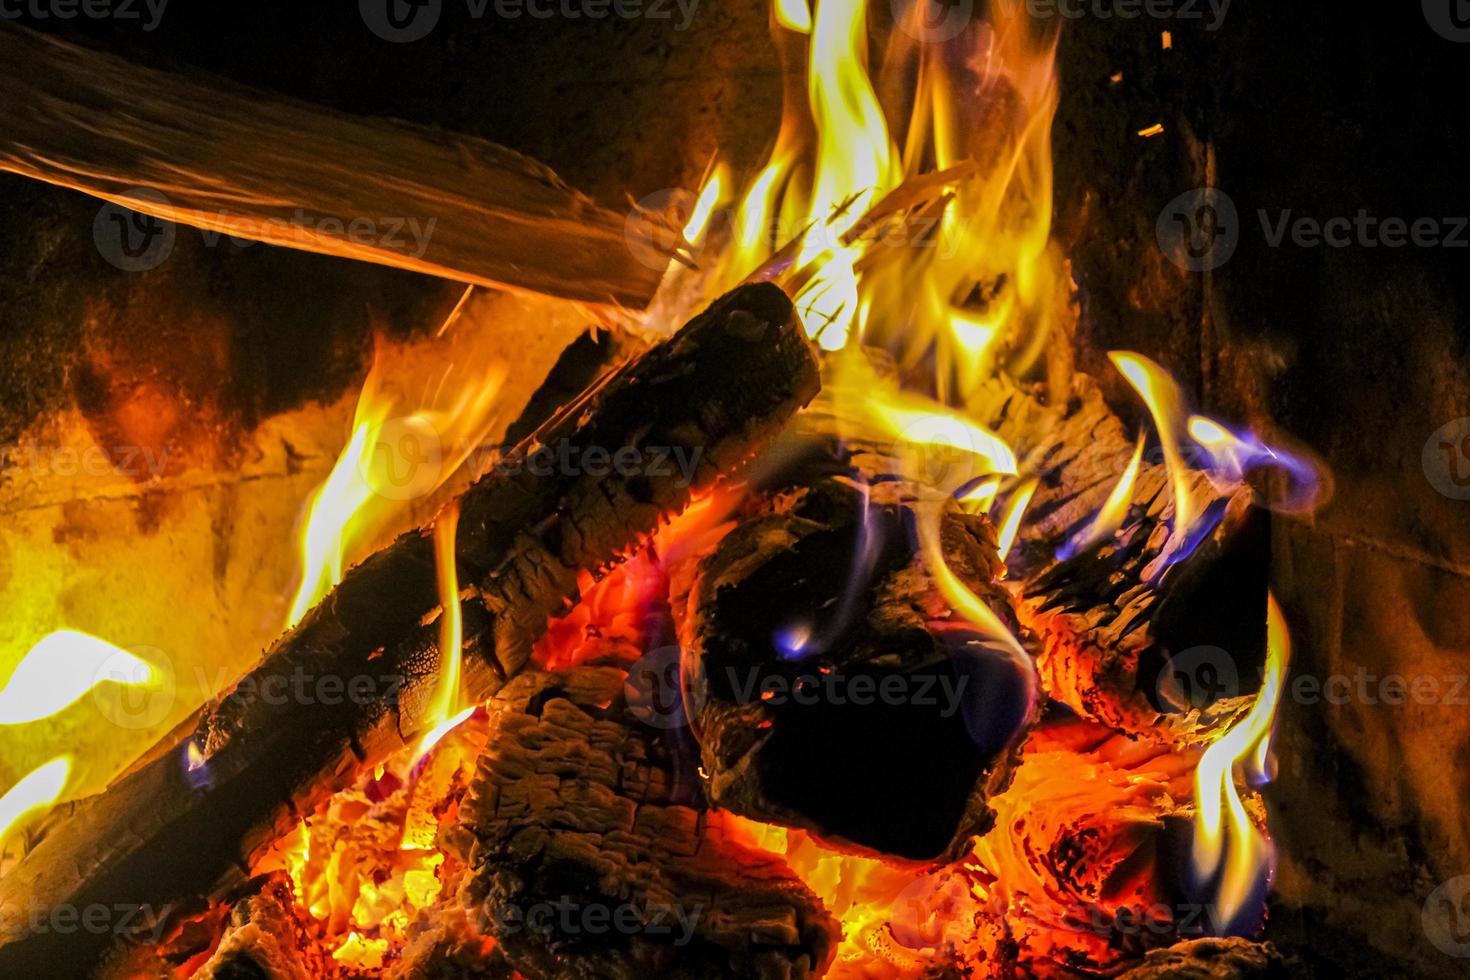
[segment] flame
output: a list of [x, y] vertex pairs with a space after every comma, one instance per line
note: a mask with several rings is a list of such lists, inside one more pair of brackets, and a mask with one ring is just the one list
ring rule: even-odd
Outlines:
[[[485, 439], [496, 419], [496, 399], [505, 376], [505, 365], [495, 361], [486, 366], [478, 355], [467, 361], [475, 366], [457, 374], [451, 361], [434, 386], [415, 399], [399, 391], [406, 379], [395, 377], [396, 360], [380, 344], [357, 404], [351, 438], [325, 481], [310, 496], [299, 544], [302, 578], [287, 616], [287, 627], [293, 626], [341, 580], [350, 552], [364, 545], [412, 500], [423, 498], [441, 486]], [[465, 303], [461, 302], [439, 333], [453, 325]]]
[[1131, 503], [1134, 486], [1140, 469], [1145, 443], [1144, 435], [1140, 434], [1130, 461], [1102, 507], [1087, 526], [1076, 534], [1059, 550], [1058, 558], [1062, 560], [1085, 551], [1097, 543], [1112, 537], [1121, 525]]
[[156, 684], [157, 672], [148, 661], [96, 637], [76, 630], [62, 630], [50, 634], [37, 642], [21, 660], [0, 692], [0, 725], [18, 725], [32, 723], [63, 711], [104, 682], [143, 686]]
[[1267, 777], [1271, 735], [1280, 694], [1291, 652], [1289, 631], [1275, 596], [1268, 593], [1267, 656], [1263, 685], [1249, 714], [1221, 737], [1203, 755], [1196, 771], [1195, 794], [1197, 809], [1192, 859], [1195, 873], [1205, 882], [1219, 876], [1215, 890], [1222, 922], [1234, 922], [1259, 886], [1262, 873], [1271, 874], [1269, 840], [1248, 815], [1235, 781], [1236, 766], [1245, 766], [1252, 777], [1264, 781]]
[[1175, 508], [1171, 539], [1176, 544], [1186, 539], [1195, 517], [1187, 470], [1179, 449], [1179, 434], [1183, 427], [1183, 402], [1178, 386], [1163, 368], [1150, 359], [1132, 352], [1114, 351], [1109, 354], [1110, 359], [1141, 397], [1153, 417], [1174, 495]]
[[787, 29], [803, 34], [809, 34], [812, 28], [811, 14], [807, 4], [806, 0], [774, 0], [774, 14], [778, 23]]
[[27, 817], [48, 809], [61, 797], [72, 769], [72, 759], [68, 754], [55, 758], [31, 771], [8, 790], [0, 799], [0, 847]]
[[682, 231], [683, 238], [689, 245], [696, 246], [701, 243], [709, 227], [717, 207], [723, 199], [725, 185], [727, 178], [727, 168], [722, 163], [713, 170], [692, 207], [690, 215]]
[[998, 535], [998, 555], [1002, 560], [1006, 558], [1018, 533], [1027, 508], [1038, 486], [1038, 481], [1033, 477], [1022, 482], [1011, 495], [1003, 515]]
[[463, 631], [456, 558], [456, 541], [459, 513], [457, 500], [446, 507], [435, 524], [433, 532], [437, 581], [442, 607], [439, 636], [440, 663], [436, 687], [427, 718], [432, 730], [419, 742], [418, 755], [423, 756], [449, 731], [470, 715], [474, 708], [462, 708], [461, 678]]

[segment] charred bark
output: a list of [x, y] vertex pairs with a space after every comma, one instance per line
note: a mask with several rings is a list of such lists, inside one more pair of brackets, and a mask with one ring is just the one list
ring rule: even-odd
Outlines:
[[[0, 882], [0, 903], [9, 908], [102, 905], [110, 909], [172, 910], [249, 872], [256, 857], [321, 801], [352, 782], [357, 773], [416, 739], [431, 723], [425, 716], [439, 660], [434, 620], [441, 609], [428, 530], [408, 534], [351, 570], [340, 585], [277, 644], [234, 692], [202, 710], [194, 729], [169, 739], [105, 792], [54, 813], [36, 847]], [[462, 496], [456, 549], [465, 629], [464, 693], [481, 700], [521, 670], [536, 638], [577, 600], [580, 577], [619, 558], [698, 492], [760, 447], [818, 388], [815, 359], [788, 298], [772, 285], [740, 288], [711, 306], [676, 335], [613, 373], [563, 410]], [[109, 937], [31, 932], [22, 920], [6, 920], [0, 941], [0, 973], [7, 975], [84, 974]], [[645, 465], [607, 472], [587, 464], [539, 466], [538, 449], [638, 450]], [[654, 447], [671, 447], [696, 462], [684, 475], [665, 459], [654, 467]], [[314, 692], [336, 691], [336, 698], [293, 696], [302, 677]]]
[[990, 425], [1020, 448], [1026, 468], [1041, 478], [1010, 561], [1020, 619], [1039, 638], [1038, 663], [1048, 695], [1087, 717], [1135, 737], [1184, 744], [1205, 740], [1250, 707], [1253, 671], [1264, 661], [1266, 581], [1269, 562], [1266, 513], [1254, 507], [1250, 486], [1218, 487], [1202, 472], [1188, 474], [1188, 493], [1198, 520], [1190, 545], [1181, 552], [1171, 538], [1176, 501], [1165, 465], [1146, 462], [1140, 467], [1129, 508], [1117, 533], [1095, 546], [1061, 559], [1058, 549], [1092, 520], [1126, 468], [1134, 446], [1094, 385], [1079, 376], [1077, 396], [1064, 406], [1046, 406], [1019, 390], [997, 391]]
[[799, 978], [823, 975], [841, 934], [837, 923], [780, 859], [737, 841], [698, 795], [685, 796], [677, 775], [678, 740], [640, 723], [628, 708], [626, 670], [616, 666], [589, 666], [562, 673], [527, 673], [511, 682], [491, 702], [492, 733], [461, 816], [467, 833], [464, 858], [473, 869], [462, 896], [512, 965], [526, 976], [626, 980], [655, 976], [678, 978]]
[[713, 801], [752, 819], [794, 826], [865, 848], [918, 861], [955, 856], [969, 837], [987, 831], [992, 816], [985, 801], [1007, 785], [1019, 746], [1038, 711], [1034, 669], [1028, 657], [961, 621], [941, 594], [917, 546], [921, 507], [941, 507], [940, 542], [947, 566], [1017, 635], [1008, 595], [996, 584], [1002, 572], [993, 528], [985, 516], [963, 513], [953, 501], [920, 501], [926, 490], [899, 475], [897, 463], [871, 441], [837, 437], [832, 420], [814, 412], [801, 420], [786, 449], [794, 460], [753, 490], [734, 528], [694, 567], [672, 570], [673, 606], [686, 661], [686, 695]]

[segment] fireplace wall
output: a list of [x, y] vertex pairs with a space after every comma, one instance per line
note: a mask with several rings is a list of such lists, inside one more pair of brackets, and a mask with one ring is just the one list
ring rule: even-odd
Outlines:
[[[1312, 962], [1347, 975], [1459, 975], [1462, 962], [1429, 942], [1420, 913], [1436, 887], [1470, 871], [1466, 769], [1470, 762], [1470, 713], [1447, 694], [1470, 668], [1470, 504], [1440, 494], [1421, 465], [1421, 449], [1439, 427], [1470, 413], [1463, 252], [1449, 249], [1270, 246], [1257, 215], [1353, 216], [1359, 209], [1410, 220], [1466, 212], [1456, 179], [1468, 147], [1453, 105], [1470, 51], [1435, 34], [1416, 4], [1362, 19], [1325, 4], [1239, 4], [1197, 20], [1083, 16], [1066, 22], [1060, 52], [1063, 100], [1056, 126], [1057, 230], [1072, 257], [1082, 311], [1080, 365], [1107, 379], [1106, 350], [1129, 347], [1157, 357], [1214, 414], [1295, 435], [1321, 453], [1336, 475], [1336, 499], [1314, 518], [1277, 517], [1273, 525], [1274, 579], [1295, 636], [1294, 677], [1429, 676], [1442, 686], [1440, 703], [1393, 704], [1355, 694], [1340, 704], [1289, 697], [1283, 711], [1273, 825], [1283, 851], [1271, 934]], [[111, 25], [65, 25], [66, 31], [146, 61], [190, 64], [351, 112], [397, 116], [492, 138], [533, 154], [612, 207], [664, 187], [692, 188], [717, 145], [749, 166], [774, 135], [781, 71], [766, 37], [766, 0], [737, 0], [697, 9], [686, 31], [671, 21], [471, 19], [450, 3], [439, 31], [418, 44], [387, 45], [366, 33], [350, 4], [331, 11], [278, 2], [176, 9], [149, 35]], [[56, 299], [25, 322], [12, 317], [4, 343], [31, 364], [7, 418], [29, 425], [48, 412], [86, 409], [87, 353], [148, 333], [127, 310], [192, 309], [198, 288], [217, 298], [211, 323], [189, 331], [184, 349], [217, 344], [249, 356], [227, 359], [219, 373], [253, 391], [282, 379], [283, 395], [258, 401], [234, 423], [251, 431], [308, 401], [337, 404], [361, 379], [363, 345], [373, 324], [411, 333], [437, 321], [453, 291], [415, 277], [257, 248], [247, 258], [206, 254], [166, 275], [116, 276], [93, 260], [4, 269], [6, 296], [40, 288]], [[1237, 204], [1237, 248], [1227, 263], [1203, 273], [1170, 263], [1155, 236], [1159, 216], [1176, 196], [1211, 183]], [[63, 250], [86, 245], [93, 203], [7, 179], [6, 227], [15, 235], [45, 227]], [[330, 459], [329, 437], [304, 462], [282, 460], [275, 481], [223, 478], [236, 496], [287, 490], [298, 500]], [[249, 534], [276, 541], [289, 522], [279, 514]], [[80, 489], [56, 513], [98, 508]], [[216, 600], [233, 623], [250, 599]], [[300, 352], [314, 352], [313, 370], [297, 372]], [[1136, 135], [1159, 122], [1162, 136]]]

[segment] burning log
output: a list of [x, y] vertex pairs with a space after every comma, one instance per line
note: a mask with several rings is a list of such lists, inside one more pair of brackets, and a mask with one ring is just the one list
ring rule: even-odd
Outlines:
[[1187, 492], [1200, 519], [1185, 563], [1171, 538], [1175, 504], [1167, 467], [1145, 462], [1139, 468], [1130, 505], [1115, 536], [1066, 558], [1057, 556], [1063, 545], [1095, 517], [1127, 464], [1134, 448], [1094, 384], [1079, 375], [1077, 397], [1061, 408], [1041, 404], [1014, 388], [990, 400], [999, 407], [989, 425], [1021, 446], [1033, 443], [1026, 465], [1042, 477], [1011, 560], [1019, 618], [1039, 639], [1038, 665], [1048, 694], [1089, 718], [1138, 738], [1193, 744], [1226, 727], [1250, 707], [1242, 677], [1220, 679], [1211, 672], [1221, 667], [1238, 670], [1263, 659], [1267, 560], [1266, 514], [1254, 507], [1250, 486], [1217, 487], [1204, 472], [1188, 472]]
[[1142, 964], [1120, 975], [1117, 980], [1279, 980], [1300, 975], [1299, 967], [1292, 965], [1271, 943], [1257, 943], [1238, 938], [1220, 939], [1209, 938], [1182, 942], [1170, 948], [1149, 953]]
[[332, 965], [325, 951], [317, 945], [302, 914], [296, 908], [290, 880], [284, 874], [273, 874], [256, 883], [253, 893], [239, 900], [232, 909], [219, 945], [212, 956], [194, 976], [194, 980], [238, 980], [250, 977], [262, 977], [271, 980], [306, 980], [333, 974]]
[[415, 271], [467, 283], [518, 288], [584, 301], [644, 306], [656, 289], [663, 271], [641, 261], [627, 245], [624, 215], [601, 209], [533, 160], [489, 142], [387, 120], [358, 118], [219, 81], [184, 78], [11, 26], [0, 29], [0, 87], [11, 93], [11, 110], [0, 125], [0, 168], [115, 202], [147, 215], [228, 235]]
[[[831, 419], [814, 412], [802, 418], [790, 452], [796, 460], [753, 490], [733, 528], [707, 556], [672, 570], [674, 610], [686, 659], [687, 697], [713, 801], [745, 817], [799, 828], [914, 861], [956, 856], [970, 837], [988, 830], [993, 815], [985, 804], [1009, 782], [1020, 744], [1039, 711], [1031, 664], [955, 616], [916, 545], [922, 487], [900, 475], [898, 462], [871, 441], [833, 435]], [[994, 528], [983, 514], [967, 514], [947, 497], [940, 525], [941, 551], [950, 570], [1016, 635], [1019, 630], [1003, 589]]]
[[512, 681], [491, 701], [492, 734], [462, 813], [467, 834], [465, 859], [474, 870], [462, 896], [512, 965], [524, 975], [633, 980], [649, 976], [729, 978], [799, 978], [823, 975], [841, 934], [836, 922], [779, 859], [739, 843], [680, 777], [680, 734], [641, 725], [628, 704], [626, 666], [586, 666], [562, 673], [526, 673]]
[[[58, 810], [35, 847], [0, 883], [0, 903], [9, 908], [91, 907], [180, 911], [183, 904], [249, 873], [257, 857], [319, 803], [425, 731], [439, 658], [433, 621], [441, 612], [431, 536], [424, 530], [408, 534], [351, 570], [337, 589], [278, 642], [255, 671], [105, 792]], [[464, 690], [469, 699], [481, 700], [521, 670], [549, 619], [570, 608], [586, 575], [608, 565], [770, 438], [818, 389], [815, 359], [788, 298], [774, 285], [742, 287], [715, 303], [673, 337], [610, 375], [558, 414], [462, 496], [456, 548], [465, 638]], [[85, 974], [108, 937], [29, 932], [23, 917], [0, 930], [0, 972], [6, 975]], [[615, 454], [619, 448], [673, 447], [695, 461], [685, 477], [672, 465], [603, 468], [532, 465], [544, 447]], [[318, 697], [292, 696], [304, 678]]]

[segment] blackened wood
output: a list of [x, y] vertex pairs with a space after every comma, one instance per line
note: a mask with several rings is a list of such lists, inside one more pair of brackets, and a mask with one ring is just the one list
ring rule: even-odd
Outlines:
[[[1263, 654], [1267, 573], [1265, 514], [1253, 506], [1254, 493], [1248, 485], [1216, 486], [1203, 471], [1188, 474], [1188, 492], [1201, 527], [1192, 553], [1182, 561], [1169, 562], [1175, 501], [1166, 466], [1146, 461], [1141, 465], [1127, 513], [1116, 535], [1064, 560], [1057, 553], [1070, 538], [1088, 526], [1127, 467], [1135, 446], [1090, 379], [1074, 377], [1075, 396], [1063, 405], [1047, 404], [998, 380], [987, 400], [995, 409], [984, 421], [1016, 447], [1026, 469], [1039, 475], [1040, 481], [1010, 560], [1020, 619], [1039, 641], [1038, 663], [1048, 695], [1091, 719], [1135, 737], [1187, 744], [1206, 740], [1248, 711]], [[1200, 650], [1207, 645], [1223, 652], [1236, 677], [1205, 698], [1194, 674], [1202, 664], [1213, 670], [1222, 653]]]
[[[103, 793], [61, 808], [34, 849], [0, 883], [0, 906], [28, 908], [65, 905], [163, 909], [214, 890], [251, 868], [255, 858], [320, 802], [423, 733], [439, 660], [434, 619], [441, 610], [428, 529], [409, 533], [351, 570], [336, 589], [279, 641], [237, 690], [204, 710], [192, 737], [176, 739]], [[818, 388], [816, 360], [788, 298], [775, 285], [742, 287], [718, 301], [674, 336], [611, 374], [558, 414], [462, 496], [456, 549], [465, 627], [464, 689], [471, 698], [482, 699], [525, 665], [533, 641], [577, 599], [579, 577], [619, 558], [705, 487], [761, 447]], [[39, 975], [60, 965], [65, 975], [85, 974], [109, 936], [29, 932], [23, 918], [6, 920], [0, 936], [0, 975]], [[538, 448], [564, 445], [578, 450], [642, 448], [641, 464], [609, 472], [585, 464], [531, 466]], [[337, 698], [282, 696], [300, 677], [316, 693], [329, 680]], [[686, 476], [654, 447], [674, 448], [697, 462]], [[342, 697], [356, 682], [367, 696]], [[191, 762], [190, 742], [203, 758]]]
[[1149, 953], [1141, 964], [1119, 975], [1118, 980], [1282, 980], [1301, 976], [1300, 967], [1290, 962], [1271, 943], [1258, 943], [1239, 938], [1223, 939], [1199, 939], [1179, 943], [1170, 948]]
[[586, 667], [558, 673], [527, 672], [509, 683], [490, 703], [491, 737], [460, 815], [467, 834], [463, 857], [473, 870], [462, 896], [507, 958], [524, 976], [624, 980], [661, 976], [703, 980], [818, 977], [829, 964], [841, 933], [838, 923], [778, 857], [742, 843], [700, 797], [683, 798], [676, 770], [677, 739], [634, 718], [626, 701], [627, 671], [617, 666]]
[[[957, 616], [938, 588], [917, 543], [923, 487], [901, 476], [898, 464], [880, 444], [848, 434], [839, 439], [832, 418], [813, 411], [795, 425], [793, 463], [753, 490], [734, 529], [691, 570], [672, 570], [674, 610], [685, 655], [690, 718], [700, 741], [708, 791], [718, 804], [749, 818], [811, 830], [825, 838], [913, 860], [953, 859], [973, 835], [986, 832], [993, 817], [986, 801], [1008, 784], [1022, 742], [1039, 709], [1034, 667], [1019, 647], [1009, 650]], [[996, 584], [1001, 575], [994, 529], [984, 515], [963, 513], [951, 499], [942, 503], [941, 543], [947, 565], [1016, 635], [1020, 632], [1006, 592]]]
[[468, 283], [516, 288], [585, 301], [643, 307], [654, 293], [663, 271], [628, 247], [625, 215], [600, 208], [534, 160], [486, 141], [384, 119], [359, 118], [215, 79], [183, 77], [8, 25], [0, 30], [0, 84], [9, 105], [0, 123], [0, 168], [105, 199], [154, 216], [218, 233], [401, 268]]

